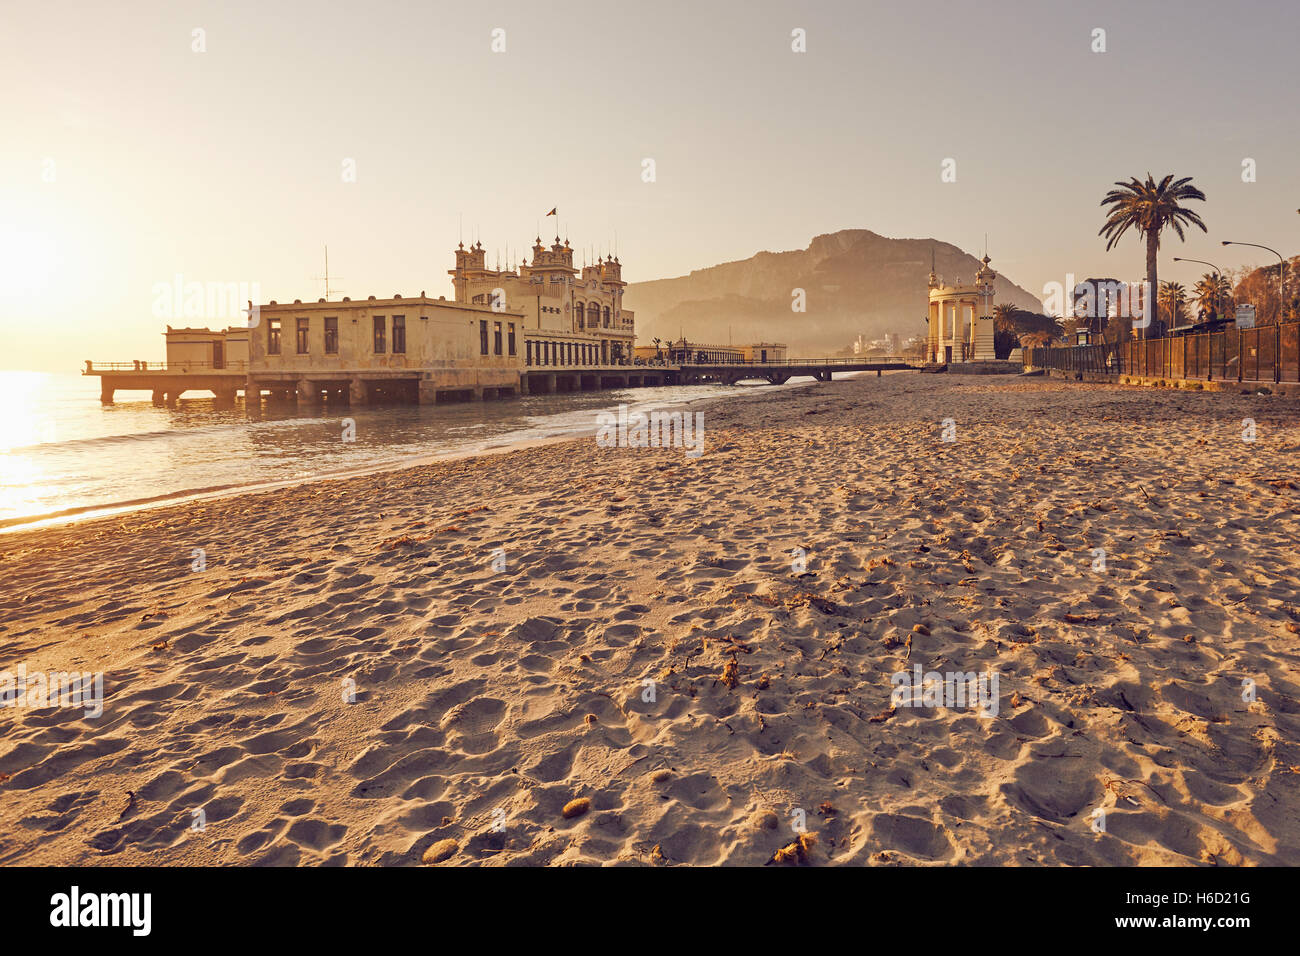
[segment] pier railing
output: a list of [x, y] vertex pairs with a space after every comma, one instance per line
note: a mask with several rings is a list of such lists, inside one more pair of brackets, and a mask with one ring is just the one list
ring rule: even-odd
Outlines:
[[245, 371], [249, 365], [246, 360], [233, 360], [218, 364], [194, 361], [170, 362], [133, 361], [127, 362], [94, 362], [86, 359], [82, 375], [95, 375], [104, 372], [167, 372], [174, 373], [226, 371]]
[[860, 356], [851, 358], [838, 357], [830, 358], [805, 358], [774, 360], [746, 359], [739, 357], [726, 357], [711, 359], [700, 359], [675, 360], [668, 363], [670, 365], [691, 366], [698, 365], [706, 366], [729, 365], [775, 367], [842, 366], [853, 366], [898, 363], [918, 364], [919, 360], [914, 356]]

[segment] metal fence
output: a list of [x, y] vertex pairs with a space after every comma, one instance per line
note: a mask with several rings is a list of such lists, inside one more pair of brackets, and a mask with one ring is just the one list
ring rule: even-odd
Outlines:
[[1154, 379], [1300, 383], [1300, 322], [1279, 326], [1263, 326], [1250, 329], [1228, 329], [1216, 332], [1060, 348], [1048, 347], [1026, 349], [1026, 366], [1070, 371], [1137, 376]]

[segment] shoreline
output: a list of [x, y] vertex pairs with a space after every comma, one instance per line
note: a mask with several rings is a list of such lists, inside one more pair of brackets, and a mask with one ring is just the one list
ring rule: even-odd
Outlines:
[[[708, 414], [708, 452], [693, 460], [677, 449], [600, 447], [587, 438], [0, 537], [0, 670], [103, 674], [103, 716], [47, 706], [3, 709], [0, 863], [156, 865], [420, 865], [435, 845], [441, 865], [765, 865], [791, 843], [791, 815], [807, 822], [809, 862], [854, 865], [1300, 865], [1300, 710], [1300, 577], [1296, 399], [1202, 401], [1196, 394], [984, 377], [901, 376], [847, 380], [715, 404]], [[899, 675], [917, 685], [956, 674], [976, 676], [980, 708], [949, 693], [897, 698]], [[1240, 419], [1254, 413], [1257, 441], [1240, 440]]]
[[[419, 467], [439, 462], [482, 457], [572, 440], [595, 434], [599, 427], [594, 424], [589, 428], [573, 429], [535, 438], [523, 438], [485, 447], [430, 455], [424, 454], [398, 460], [385, 460], [369, 465], [296, 478], [229, 484], [164, 493], [159, 495], [116, 502], [88, 505], [35, 515], [0, 518], [0, 541], [8, 534], [68, 526], [115, 516], [149, 511], [196, 502], [215, 500], [242, 494], [255, 494], [320, 482], [343, 480]], [[667, 403], [652, 407], [667, 409], [697, 409], [726, 400], [751, 400], [754, 396], [733, 396], [705, 397], [685, 402]], [[816, 381], [792, 383], [782, 390], [787, 391], [819, 385]], [[858, 373], [849, 373], [842, 381], [856, 377]]]

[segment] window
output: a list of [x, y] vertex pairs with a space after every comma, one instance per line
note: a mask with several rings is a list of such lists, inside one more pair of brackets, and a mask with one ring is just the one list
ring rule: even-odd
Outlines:
[[309, 318], [298, 318], [296, 330], [296, 348], [297, 354], [308, 354], [309, 350]]
[[271, 318], [268, 322], [268, 335], [267, 352], [271, 355], [278, 355], [281, 351], [280, 335], [281, 331], [281, 320], [278, 318]]
[[483, 294], [479, 294], [472, 297], [472, 304], [484, 304], [485, 297]]
[[324, 320], [324, 350], [326, 354], [338, 354], [338, 321], [337, 317], [326, 317]]
[[384, 353], [386, 349], [385, 332], [386, 330], [385, 317], [381, 316], [372, 316], [373, 332], [373, 350], [375, 354], [380, 354]]
[[486, 320], [480, 320], [480, 339], [481, 355], [485, 356], [489, 354], [488, 334], [488, 324]]
[[405, 316], [396, 315], [392, 317], [392, 353], [397, 354], [406, 352], [405, 329]]
[[514, 323], [508, 323], [508, 354], [511, 356], [517, 356], [516, 339], [516, 331]]
[[503, 347], [502, 326], [502, 322], [494, 322], [494, 354], [498, 356], [503, 355]]
[[603, 327], [608, 328], [610, 327], [610, 308], [606, 306], [603, 311]]

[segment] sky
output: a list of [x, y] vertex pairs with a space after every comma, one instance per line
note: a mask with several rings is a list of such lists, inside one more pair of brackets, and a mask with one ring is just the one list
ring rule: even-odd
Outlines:
[[[457, 241], [482, 240], [491, 265], [558, 231], [589, 256], [617, 249], [628, 282], [678, 275], [766, 250], [803, 249], [814, 235], [857, 227], [900, 238], [936, 237], [978, 254], [987, 238], [994, 268], [1034, 294], [1070, 275], [1141, 278], [1145, 251], [1134, 235], [1106, 253], [1099, 202], [1113, 181], [1151, 172], [1192, 176], [1209, 198], [1198, 206], [1211, 231], [1162, 248], [1161, 278], [1193, 283], [1203, 267], [1170, 263], [1179, 254], [1229, 268], [1272, 261], [1266, 251], [1219, 245], [1228, 238], [1300, 253], [1300, 123], [1295, 105], [1300, 5], [1289, 0], [1070, 2], [1066, 0], [718, 2], [296, 2], [82, 2], [0, 3], [0, 368], [74, 371], [84, 361], [161, 360], [163, 326], [237, 324], [236, 314], [187, 319], [162, 287], [244, 285], [262, 301], [320, 298], [326, 243], [334, 296], [452, 295], [448, 273]], [[793, 30], [804, 30], [806, 52], [794, 52]], [[955, 160], [956, 181], [943, 182], [944, 161]], [[1254, 160], [1254, 182], [1242, 182], [1245, 160]]]

